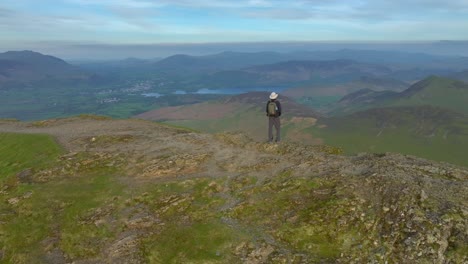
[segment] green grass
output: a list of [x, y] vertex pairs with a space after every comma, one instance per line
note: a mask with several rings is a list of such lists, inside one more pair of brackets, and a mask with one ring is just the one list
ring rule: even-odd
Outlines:
[[149, 263], [225, 263], [231, 259], [232, 244], [238, 243], [240, 239], [248, 236], [241, 231], [236, 231], [221, 221], [222, 212], [217, 211], [226, 201], [219, 197], [219, 187], [224, 185], [225, 178], [214, 180], [207, 178], [199, 178], [182, 181], [175, 181], [147, 186], [145, 193], [135, 198], [136, 202], [148, 205], [153, 212], [157, 212], [159, 217], [165, 224], [157, 234], [147, 237], [143, 245], [144, 255]]
[[48, 135], [28, 134], [0, 133], [0, 156], [2, 157], [0, 160], [0, 180], [2, 181], [8, 177], [13, 175], [27, 168], [37, 168], [39, 169], [53, 163], [63, 151], [63, 150], [55, 141], [52, 137]]
[[205, 222], [189, 224], [185, 226], [177, 225], [170, 225], [159, 235], [157, 240], [146, 245], [147, 249], [147, 259], [149, 263], [225, 263], [230, 257], [230, 251], [229, 244], [235, 236], [234, 231], [227, 226], [217, 222], [209, 222], [209, 220]]
[[5, 202], [0, 205], [0, 221], [4, 224], [0, 225], [0, 244], [3, 250], [3, 258], [0, 263], [36, 263], [47, 246], [43, 244], [46, 239], [55, 237], [59, 242], [59, 246], [67, 255], [73, 257], [88, 256], [99, 253], [101, 244], [97, 244], [91, 247], [90, 242], [103, 241], [111, 235], [105, 227], [98, 227], [93, 224], [83, 224], [78, 220], [88, 214], [89, 210], [101, 206], [112, 197], [122, 193], [122, 188], [110, 176], [116, 173], [117, 168], [110, 168], [102, 164], [79, 171], [70, 178], [60, 178], [60, 170], [52, 172], [58, 179], [39, 184], [29, 183], [21, 183], [16, 180], [15, 174], [30, 167], [33, 174], [42, 170], [48, 170], [66, 165], [57, 158], [63, 153], [62, 149], [49, 135], [0, 133], [0, 168], [2, 199], [9, 201], [16, 198], [16, 203]]
[[[54, 238], [58, 240], [58, 246], [70, 257], [76, 258], [93, 256], [100, 252], [103, 242], [112, 235], [108, 230], [106, 226], [98, 227], [93, 223], [83, 223], [79, 221], [85, 217], [91, 209], [100, 207], [114, 195], [120, 194], [122, 190], [119, 185], [106, 176], [94, 176], [94, 177], [69, 180], [38, 185], [20, 185], [11, 196], [20, 197], [26, 193], [32, 193], [31, 197], [22, 200], [13, 207], [1, 206], [2, 220], [7, 222], [0, 230], [0, 239], [4, 252], [4, 263], [33, 263], [44, 254], [45, 247], [42, 242], [49, 238]], [[12, 209], [16, 214], [10, 214]]]

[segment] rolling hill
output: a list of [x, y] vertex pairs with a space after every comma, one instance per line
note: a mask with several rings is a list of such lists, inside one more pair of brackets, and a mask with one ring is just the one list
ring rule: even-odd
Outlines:
[[223, 53], [199, 56], [194, 56], [182, 54], [173, 55], [152, 64], [152, 69], [160, 71], [178, 74], [216, 72], [218, 71], [238, 69], [256, 65], [268, 64], [288, 60], [290, 57], [286, 54], [274, 52], [255, 52], [251, 53], [235, 52], [221, 52]]
[[[468, 84], [458, 80], [435, 76], [431, 76], [414, 84], [407, 89], [399, 93], [384, 92], [386, 93], [372, 92], [367, 90], [348, 95], [336, 104], [331, 106], [328, 112], [331, 114], [340, 114], [349, 113], [365, 109], [380, 107], [415, 106], [429, 105], [448, 109], [468, 115]], [[360, 99], [365, 98], [365, 100], [355, 100]], [[365, 93], [365, 97], [361, 96]]]
[[376, 91], [402, 91], [408, 88], [409, 84], [405, 82], [390, 78], [380, 77], [361, 76], [356, 79], [347, 82], [343, 82], [338, 84], [301, 86], [288, 89], [282, 92], [288, 96], [297, 99], [310, 97], [333, 96], [344, 96], [363, 89], [368, 89]]
[[71, 65], [60, 59], [55, 57], [41, 54], [36, 52], [28, 51], [8, 51], [10, 52], [0, 53], [0, 87], [5, 86], [6, 83], [12, 83], [17, 82], [24, 83], [48, 80], [60, 80], [73, 79], [74, 81], [87, 79], [91, 78], [91, 74], [87, 73], [75, 66]]
[[468, 115], [468, 84], [457, 80], [435, 76], [431, 76], [413, 85], [409, 88], [401, 93], [394, 99], [389, 101], [389, 105], [394, 106], [421, 105], [429, 105], [441, 107], [454, 110]]
[[458, 72], [450, 75], [449, 77], [452, 78], [459, 80], [461, 80], [468, 83], [468, 70], [463, 70], [465, 71]]
[[35, 52], [29, 51], [8, 51], [10, 52], [0, 53], [0, 118], [18, 118], [23, 120], [40, 119], [81, 113], [86, 111], [76, 111], [71, 109], [94, 109], [98, 106], [95, 94], [103, 86], [107, 86], [107, 81], [94, 74], [88, 72], [76, 66], [71, 65], [61, 59]]

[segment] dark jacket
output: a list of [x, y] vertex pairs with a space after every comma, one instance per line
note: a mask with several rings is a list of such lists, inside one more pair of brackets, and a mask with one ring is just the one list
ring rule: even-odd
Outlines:
[[281, 116], [282, 110], [281, 105], [279, 101], [275, 99], [276, 100], [269, 100], [266, 105], [266, 112], [268, 116], [268, 103], [272, 101], [273, 103], [274, 101], [276, 105], [278, 110], [277, 109], [277, 114], [276, 118], [277, 117]]

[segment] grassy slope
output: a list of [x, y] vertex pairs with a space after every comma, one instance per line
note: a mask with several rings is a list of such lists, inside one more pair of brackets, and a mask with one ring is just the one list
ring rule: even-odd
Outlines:
[[390, 110], [378, 116], [365, 116], [358, 114], [321, 121], [328, 127], [311, 129], [311, 133], [318, 137], [323, 138], [326, 144], [342, 147], [346, 153], [371, 152], [394, 152], [414, 155], [430, 159], [468, 166], [468, 159], [466, 159], [466, 149], [468, 149], [468, 117], [446, 115], [447, 111], [434, 108], [428, 108], [429, 110], [417, 113], [413, 112], [415, 108], [389, 108]]
[[435, 77], [431, 77], [423, 81], [427, 84], [421, 91], [407, 97], [401, 97], [396, 100], [394, 100], [387, 102], [386, 106], [409, 106], [428, 105], [440, 107], [453, 110], [461, 113], [468, 114], [468, 85], [458, 81], [446, 78]]
[[332, 115], [342, 115], [373, 108], [382, 107], [415, 106], [429, 105], [431, 106], [440, 107], [461, 113], [468, 114], [468, 85], [460, 81], [447, 78], [433, 76], [425, 79], [417, 83], [413, 86], [396, 96], [392, 96], [391, 98], [381, 98], [370, 103], [364, 104], [354, 104], [343, 107], [330, 105], [329, 114]]
[[[80, 225], [76, 217], [101, 204], [104, 199], [113, 194], [119, 193], [121, 189], [117, 188], [116, 184], [109, 180], [108, 175], [113, 169], [106, 167], [97, 167], [89, 172], [89, 177], [83, 178], [78, 174], [76, 178], [71, 178], [39, 184], [19, 182], [16, 174], [29, 168], [32, 173], [55, 166], [59, 163], [58, 157], [63, 151], [49, 135], [30, 135], [3, 133], [0, 136], [0, 168], [1, 184], [2, 190], [1, 197], [8, 202], [0, 204], [1, 220], [5, 224], [0, 226], [0, 244], [3, 250], [3, 256], [2, 263], [34, 263], [39, 261], [38, 257], [43, 254], [42, 250], [44, 241], [60, 229], [61, 233], [60, 243], [62, 248], [71, 255], [78, 255], [95, 250], [86, 245], [87, 240], [98, 235], [104, 237], [108, 235], [106, 229]], [[60, 173], [67, 174], [66, 170]]]

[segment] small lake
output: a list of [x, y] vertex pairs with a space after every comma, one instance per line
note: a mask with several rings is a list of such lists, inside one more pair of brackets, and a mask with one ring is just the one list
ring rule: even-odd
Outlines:
[[162, 96], [163, 96], [163, 94], [155, 93], [143, 93], [142, 95], [146, 97], [154, 97], [158, 98]]
[[285, 90], [287, 88], [283, 87], [276, 87], [272, 88], [264, 87], [255, 87], [253, 88], [232, 88], [216, 89], [212, 89], [206, 88], [200, 89], [194, 94], [221, 94], [232, 95], [241, 94], [249, 92], [256, 92], [260, 91], [273, 92], [273, 91], [277, 92], [281, 92]]
[[[273, 92], [273, 91], [278, 93], [283, 91], [288, 88], [282, 87], [269, 88], [267, 87], [256, 87], [254, 88], [232, 88], [214, 89], [204, 88], [199, 90], [195, 92], [187, 92], [182, 90], [178, 90], [172, 93], [172, 94], [179, 95], [191, 94], [210, 95], [218, 94], [227, 95], [234, 95], [241, 94], [249, 92], [259, 92], [257, 91]], [[158, 98], [164, 96], [164, 94], [156, 93], [144, 93], [143, 96], [148, 97], [154, 97]]]

